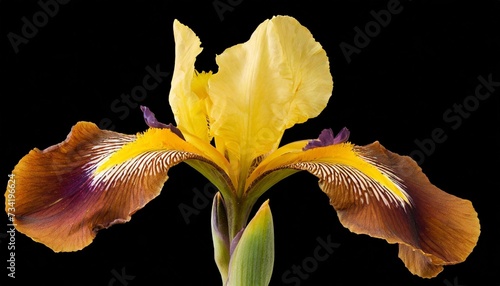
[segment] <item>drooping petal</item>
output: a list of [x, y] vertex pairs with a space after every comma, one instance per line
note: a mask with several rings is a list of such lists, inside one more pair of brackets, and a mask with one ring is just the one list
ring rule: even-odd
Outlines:
[[169, 95], [169, 102], [178, 127], [183, 132], [188, 132], [207, 142], [211, 140], [209, 132], [207, 104], [208, 96], [203, 91], [206, 87], [208, 83], [208, 78], [212, 73], [206, 73], [198, 74], [195, 70], [195, 62], [196, 58], [202, 51], [200, 40], [190, 28], [175, 20], [173, 25], [175, 44], [175, 64], [171, 84], [171, 89]]
[[248, 192], [268, 188], [281, 179], [299, 170], [305, 170], [320, 178], [320, 188], [327, 194], [343, 225], [353, 232], [384, 239], [388, 242], [399, 244], [399, 256], [411, 273], [428, 278], [433, 277], [443, 270], [443, 266], [463, 262], [476, 245], [480, 231], [479, 219], [470, 201], [456, 197], [441, 190], [430, 182], [421, 169], [410, 157], [398, 155], [387, 150], [377, 142], [364, 146], [356, 146], [349, 143], [345, 143], [314, 148], [304, 151], [299, 147], [304, 141], [279, 148], [280, 155], [276, 156], [271, 155], [262, 162], [249, 179]]
[[217, 147], [222, 153], [226, 153], [235, 169], [240, 169], [244, 174], [255, 158], [276, 149], [285, 129], [318, 115], [325, 107], [331, 95], [333, 83], [329, 68], [329, 63], [326, 53], [319, 43], [315, 41], [311, 33], [296, 20], [290, 17], [280, 16], [265, 21], [260, 24], [247, 42], [228, 48], [216, 58], [219, 69], [209, 81], [209, 95], [214, 107], [210, 109], [211, 131], [215, 138]]
[[75, 125], [65, 141], [44, 150], [35, 149], [20, 160], [13, 170], [16, 178], [16, 212], [14, 217], [17, 230], [57, 252], [79, 250], [91, 243], [98, 230], [115, 224], [129, 221], [133, 213], [140, 209], [159, 194], [168, 177], [167, 173], [169, 168], [183, 161], [197, 161], [208, 171], [221, 173], [219, 181], [213, 183], [222, 187], [225, 166], [220, 167], [169, 129], [160, 129], [154, 128], [136, 135], [128, 135], [99, 129], [94, 123], [80, 122]]

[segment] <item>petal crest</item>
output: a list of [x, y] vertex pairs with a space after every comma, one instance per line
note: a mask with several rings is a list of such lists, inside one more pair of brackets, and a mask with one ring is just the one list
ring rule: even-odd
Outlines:
[[349, 130], [345, 127], [335, 136], [334, 136], [332, 129], [324, 129], [316, 140], [310, 140], [308, 144], [303, 148], [304, 151], [312, 148], [328, 146], [329, 145], [337, 144], [347, 142], [350, 134]]

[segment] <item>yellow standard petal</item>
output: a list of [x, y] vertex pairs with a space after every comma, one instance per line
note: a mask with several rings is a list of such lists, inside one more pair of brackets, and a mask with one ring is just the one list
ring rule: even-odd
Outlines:
[[333, 83], [329, 68], [329, 63], [326, 53], [306, 28], [293, 18], [284, 16], [279, 16], [263, 22], [258, 27], [247, 42], [229, 48], [216, 58], [220, 70], [209, 79], [209, 95], [214, 108], [210, 109], [211, 132], [215, 137], [217, 148], [230, 159], [232, 169], [240, 172], [239, 180], [245, 180], [253, 160], [276, 149], [285, 129], [316, 116], [325, 108], [333, 88]]
[[207, 108], [207, 103], [208, 97], [206, 93], [206, 89], [208, 78], [212, 73], [204, 73], [198, 74], [195, 70], [194, 66], [197, 55], [201, 53], [202, 49], [200, 40], [191, 29], [175, 20], [173, 25], [175, 42], [175, 64], [172, 79], [169, 100], [178, 128], [183, 132], [188, 132], [207, 142], [211, 140], [209, 134]]

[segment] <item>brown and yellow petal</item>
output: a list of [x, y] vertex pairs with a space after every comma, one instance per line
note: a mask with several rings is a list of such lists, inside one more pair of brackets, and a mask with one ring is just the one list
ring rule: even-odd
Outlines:
[[183, 161], [200, 161], [198, 167], [208, 169], [212, 168], [223, 174], [219, 167], [206, 158], [195, 148], [168, 129], [152, 128], [145, 132], [135, 135], [127, 135], [110, 131], [100, 130], [94, 123], [80, 122], [73, 127], [66, 141], [43, 150], [35, 149], [20, 160], [13, 170], [16, 180], [16, 210], [14, 220], [17, 230], [57, 252], [79, 250], [91, 243], [98, 230], [115, 224], [128, 222], [134, 213], [158, 195], [168, 177], [167, 173], [169, 168]]
[[[443, 270], [444, 265], [456, 264], [464, 261], [476, 246], [480, 232], [480, 225], [477, 213], [469, 200], [462, 199], [443, 191], [431, 183], [414, 160], [406, 156], [401, 156], [389, 151], [377, 142], [370, 145], [355, 148], [360, 155], [380, 168], [392, 172], [394, 177], [399, 180], [402, 187], [411, 198], [412, 204], [404, 213], [398, 208], [399, 213], [395, 219], [389, 219], [393, 214], [375, 206], [371, 207], [375, 213], [377, 207], [381, 218], [389, 221], [377, 223], [386, 227], [385, 235], [400, 224], [406, 222], [407, 226], [400, 231], [406, 235], [394, 236], [394, 242], [399, 243], [399, 256], [411, 273], [428, 278], [434, 277]], [[351, 225], [352, 231], [366, 229], [367, 223], [356, 225], [353, 221], [365, 211], [352, 209], [339, 212], [339, 216], [345, 225]]]
[[300, 146], [306, 146], [303, 140], [278, 149], [279, 156], [270, 155], [268, 159], [264, 160], [250, 177], [248, 191], [250, 197], [253, 191], [268, 188], [281, 179], [299, 170], [305, 170], [318, 177], [320, 186], [330, 199], [330, 203], [335, 209], [342, 224], [353, 232], [383, 239], [390, 243], [399, 243], [399, 256], [411, 273], [428, 278], [434, 277], [443, 270], [443, 266], [463, 262], [472, 251], [476, 244], [480, 233], [479, 219], [470, 201], [456, 197], [441, 190], [430, 182], [416, 162], [409, 157], [390, 152], [377, 142], [364, 146], [357, 146], [350, 143], [344, 143], [314, 148], [302, 151]]

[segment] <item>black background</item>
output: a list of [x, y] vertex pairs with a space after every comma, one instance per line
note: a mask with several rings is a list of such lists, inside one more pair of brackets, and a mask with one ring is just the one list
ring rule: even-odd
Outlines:
[[[5, 180], [18, 160], [35, 146], [42, 149], [64, 140], [72, 125], [81, 120], [99, 123], [105, 117], [113, 122], [115, 131], [131, 134], [147, 129], [139, 108], [131, 108], [129, 116], [122, 120], [111, 108], [111, 103], [141, 83], [148, 67], [159, 65], [162, 71], [171, 73], [174, 62], [173, 20], [177, 19], [194, 30], [201, 40], [204, 48], [196, 63], [197, 70], [216, 70], [214, 57], [228, 47], [246, 41], [257, 26], [264, 20], [278, 14], [293, 16], [309, 29], [329, 55], [335, 86], [331, 100], [322, 115], [286, 132], [283, 142], [316, 137], [323, 128], [332, 127], [335, 132], [346, 125], [351, 131], [351, 142], [362, 145], [378, 140], [391, 151], [407, 155], [419, 149], [415, 141], [429, 139], [434, 129], [441, 128], [447, 139], [421, 160], [421, 166], [432, 182], [444, 190], [473, 202], [482, 224], [482, 232], [477, 247], [464, 263], [448, 267], [434, 279], [422, 279], [409, 273], [397, 256], [397, 247], [378, 239], [351, 233], [340, 224], [326, 197], [318, 188], [316, 178], [305, 173], [299, 173], [274, 186], [263, 199], [269, 198], [274, 220], [276, 240], [276, 258], [271, 285], [295, 285], [282, 279], [283, 273], [306, 260], [318, 245], [317, 238], [330, 238], [340, 245], [327, 260], [320, 263], [300, 285], [500, 285], [499, 266], [498, 164], [499, 158], [499, 87], [488, 99], [480, 101], [460, 123], [442, 118], [446, 111], [474, 95], [479, 75], [500, 82], [500, 1], [400, 1], [401, 12], [392, 16], [389, 24], [381, 29], [359, 53], [352, 54], [349, 64], [341, 49], [341, 43], [354, 45], [355, 27], [362, 29], [374, 19], [371, 13], [386, 9], [389, 1], [227, 1], [235, 6], [219, 15], [213, 5], [214, 1], [91, 1], [73, 0], [65, 4], [15, 53], [7, 35], [11, 32], [22, 36], [23, 16], [31, 21], [41, 7], [36, 1], [0, 1], [1, 23], [2, 156], [0, 173]], [[204, 190], [207, 180], [182, 163], [173, 169], [161, 195], [135, 214], [130, 222], [100, 231], [93, 243], [82, 251], [56, 254], [46, 247], [19, 233], [15, 237], [16, 279], [7, 278], [7, 257], [6, 218], [0, 225], [1, 280], [3, 285], [20, 285], [32, 280], [37, 285], [222, 285], [213, 258], [210, 228], [210, 207], [203, 208], [186, 223], [179, 209], [180, 204], [193, 206], [194, 188]], [[161, 122], [174, 122], [168, 103], [170, 75], [140, 103], [151, 107]], [[135, 278], [125, 282], [113, 281], [114, 274], [123, 272]]]

